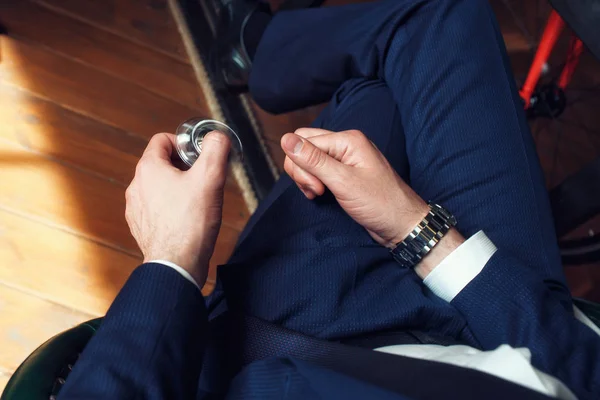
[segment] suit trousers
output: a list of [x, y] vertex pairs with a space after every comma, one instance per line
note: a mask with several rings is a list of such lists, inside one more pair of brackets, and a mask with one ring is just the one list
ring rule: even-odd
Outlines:
[[[358, 129], [367, 135], [384, 154], [395, 169], [424, 200], [442, 204], [457, 216], [457, 229], [467, 238], [482, 229], [494, 243], [537, 273], [558, 300], [567, 308], [571, 302], [561, 264], [544, 180], [495, 17], [486, 0], [389, 0], [380, 2], [277, 13], [267, 28], [256, 52], [250, 83], [251, 94], [259, 105], [272, 113], [281, 113], [324, 102], [330, 102], [312, 126], [335, 131]], [[480, 347], [460, 313], [451, 305], [433, 295], [412, 270], [404, 269], [338, 206], [331, 193], [311, 201], [305, 198], [288, 176], [282, 176], [251, 218], [229, 262], [219, 268], [217, 288], [208, 301], [213, 317], [225, 309], [251, 315], [295, 331], [324, 339], [341, 339], [390, 330], [417, 330], [443, 335], [472, 346]]]

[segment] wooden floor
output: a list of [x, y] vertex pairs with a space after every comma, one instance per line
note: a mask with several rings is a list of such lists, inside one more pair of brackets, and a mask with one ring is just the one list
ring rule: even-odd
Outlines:
[[[0, 0], [0, 22], [9, 33], [0, 37], [0, 392], [14, 370], [31, 351], [51, 336], [83, 321], [103, 314], [141, 257], [124, 219], [124, 192], [133, 175], [135, 166], [149, 138], [156, 132], [174, 130], [181, 121], [193, 116], [208, 116], [208, 110], [165, 0]], [[225, 262], [249, 216], [236, 182], [230, 176], [226, 188], [224, 219], [212, 265]], [[214, 281], [214, 270], [205, 290], [209, 290]]]

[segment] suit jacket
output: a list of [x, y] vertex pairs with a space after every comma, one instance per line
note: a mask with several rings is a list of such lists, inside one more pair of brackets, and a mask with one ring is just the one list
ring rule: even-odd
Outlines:
[[[109, 398], [189, 399], [196, 397], [208, 336], [207, 312], [203, 297], [196, 287], [171, 268], [155, 264], [147, 264], [138, 268], [132, 275], [109, 310], [101, 327], [81, 355], [60, 394], [60, 398], [104, 399]], [[581, 399], [600, 398], [600, 338], [590, 329], [581, 323], [552, 296], [544, 283], [526, 267], [499, 250], [482, 271], [452, 302], [464, 315], [484, 349], [492, 349], [504, 343], [531, 349], [535, 366], [559, 378]], [[291, 358], [282, 357], [254, 362], [238, 373], [229, 386], [228, 398], [357, 398], [401, 399], [410, 397], [392, 392], [333, 371]], [[448, 390], [444, 398], [464, 397]], [[432, 384], [425, 375], [419, 384], [426, 386]], [[502, 398], [497, 394], [490, 393], [489, 398]], [[397, 371], [399, 377], [407, 371]]]

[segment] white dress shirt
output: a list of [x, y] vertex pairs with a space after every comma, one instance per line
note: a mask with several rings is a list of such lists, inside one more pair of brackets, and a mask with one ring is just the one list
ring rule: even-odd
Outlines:
[[[451, 364], [484, 372], [553, 397], [567, 400], [576, 399], [573, 393], [559, 380], [538, 370], [531, 365], [531, 354], [528, 348], [514, 348], [508, 345], [501, 345], [496, 350], [483, 351], [464, 345], [445, 346], [424, 344], [417, 345], [398, 345], [379, 348], [376, 351]], [[451, 253], [423, 280], [424, 284], [437, 296], [449, 302], [473, 280], [483, 269], [497, 249], [483, 231], [479, 231]], [[198, 285], [189, 273], [177, 265], [164, 260], [153, 261], [173, 268], [200, 290]], [[600, 330], [579, 310], [575, 307], [574, 312], [575, 317], [600, 335]]]

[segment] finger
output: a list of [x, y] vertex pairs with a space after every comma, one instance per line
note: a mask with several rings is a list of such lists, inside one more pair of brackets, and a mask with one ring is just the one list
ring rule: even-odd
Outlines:
[[153, 136], [149, 142], [146, 148], [142, 157], [145, 157], [168, 162], [171, 164], [171, 158], [174, 152], [175, 146], [175, 140], [176, 136], [172, 134], [168, 133], [158, 133]]
[[313, 175], [307, 172], [298, 166], [288, 157], [286, 157], [284, 163], [284, 169], [288, 175], [292, 178], [301, 190], [306, 193], [311, 193], [314, 195], [313, 198], [321, 195], [325, 192], [325, 188], [322, 182], [317, 178]]
[[319, 179], [319, 180], [333, 191], [341, 187], [348, 174], [347, 167], [328, 154], [331, 151], [336, 154], [335, 146], [339, 146], [338, 141], [335, 137], [335, 134], [320, 136], [322, 138], [329, 136], [329, 140], [322, 140], [321, 146], [317, 147], [308, 140], [294, 134], [288, 133], [282, 137], [281, 145], [288, 158], [300, 168]]
[[315, 194], [308, 190], [304, 188], [297, 184], [296, 185], [303, 194], [307, 199], [312, 200], [317, 197]]
[[326, 152], [332, 157], [347, 166], [354, 167], [366, 163], [374, 157], [383, 156], [374, 143], [369, 140], [363, 133], [357, 130], [350, 130], [346, 131], [336, 132], [313, 136], [307, 139], [311, 143], [316, 147]]
[[223, 188], [227, 176], [228, 158], [231, 146], [231, 141], [226, 135], [218, 131], [211, 131], [202, 139], [202, 150], [198, 159], [190, 169], [189, 173], [194, 180], [201, 181], [214, 188]]

